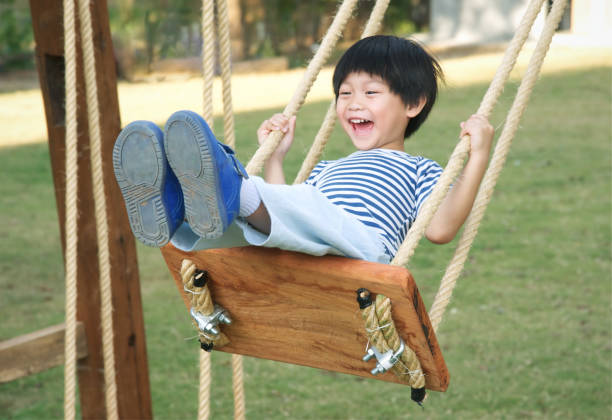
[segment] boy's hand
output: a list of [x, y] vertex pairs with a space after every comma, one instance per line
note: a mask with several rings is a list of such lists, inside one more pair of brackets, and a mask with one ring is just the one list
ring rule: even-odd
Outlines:
[[461, 136], [470, 135], [470, 154], [462, 172], [439, 207], [426, 230], [426, 235], [429, 240], [435, 243], [448, 243], [453, 239], [469, 214], [477, 194], [479, 186], [485, 173], [488, 162], [490, 150], [494, 133], [494, 129], [487, 119], [480, 115], [473, 115], [466, 121], [461, 123]]
[[269, 119], [264, 121], [257, 130], [257, 135], [259, 144], [262, 145], [273, 131], [280, 131], [283, 133], [283, 137], [278, 147], [271, 157], [272, 159], [283, 160], [286, 154], [290, 148], [294, 138], [294, 134], [296, 123], [296, 117], [288, 118], [283, 114], [275, 114]]
[[488, 160], [488, 159], [494, 134], [494, 128], [484, 116], [476, 114], [473, 114], [467, 121], [460, 123], [461, 129], [460, 137], [467, 135], [469, 135], [471, 139], [470, 157], [480, 156]]

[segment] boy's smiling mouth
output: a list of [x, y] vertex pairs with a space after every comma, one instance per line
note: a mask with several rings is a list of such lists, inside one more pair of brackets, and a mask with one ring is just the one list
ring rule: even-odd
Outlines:
[[365, 134], [370, 131], [374, 124], [373, 121], [365, 119], [357, 118], [351, 118], [347, 121], [351, 124], [354, 132], [359, 135], [360, 134]]

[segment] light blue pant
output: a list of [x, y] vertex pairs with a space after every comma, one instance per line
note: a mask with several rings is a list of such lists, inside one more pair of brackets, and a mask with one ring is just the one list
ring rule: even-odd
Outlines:
[[388, 263], [391, 259], [386, 253], [377, 233], [364, 225], [357, 219], [329, 201], [321, 192], [311, 185], [287, 185], [267, 184], [260, 178], [253, 175], [252, 179], [271, 218], [271, 231], [269, 235], [265, 235], [254, 228], [241, 218], [236, 219], [219, 239], [207, 240], [197, 236], [185, 222], [173, 236], [171, 242], [176, 248], [187, 251], [254, 245], [268, 247], [274, 247], [318, 256], [329, 254], [340, 255], [380, 263]]

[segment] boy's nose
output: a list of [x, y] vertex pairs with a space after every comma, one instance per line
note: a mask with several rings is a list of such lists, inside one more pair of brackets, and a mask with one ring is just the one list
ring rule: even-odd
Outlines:
[[362, 106], [357, 102], [352, 102], [351, 104], [350, 102], [348, 109], [352, 111], [362, 110]]

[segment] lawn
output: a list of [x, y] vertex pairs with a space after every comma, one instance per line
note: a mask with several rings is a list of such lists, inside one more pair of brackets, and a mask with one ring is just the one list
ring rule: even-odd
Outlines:
[[[447, 393], [431, 393], [423, 411], [410, 401], [407, 387], [257, 359], [244, 359], [248, 419], [396, 419], [412, 417], [442, 419], [574, 418], [609, 419], [612, 412], [611, 156], [612, 74], [609, 66], [545, 74], [537, 85], [464, 272], [437, 336], [452, 377]], [[0, 148], [0, 278], [2, 318], [0, 340], [62, 322], [63, 316], [63, 267], [48, 150], [44, 144]], [[138, 247], [154, 413], [158, 419], [195, 419], [197, 403], [197, 345], [190, 339], [194, 334], [187, 314], [158, 250]], [[458, 132], [458, 122], [475, 110], [487, 86], [479, 83], [445, 88], [429, 120], [407, 146], [407, 151], [445, 163]], [[0, 386], [0, 419], [62, 418], [62, 367]], [[422, 243], [410, 265], [425, 301], [429, 306], [454, 247]], [[213, 353], [212, 419], [232, 417], [231, 372], [229, 355]], [[308, 103], [300, 113], [296, 144], [287, 162], [287, 173], [294, 176], [329, 102]], [[236, 115], [240, 157], [245, 161], [254, 149], [254, 132], [261, 120], [275, 110], [242, 112]], [[351, 151], [348, 142], [337, 129], [324, 158], [336, 158]], [[508, 87], [492, 120], [499, 133], [517, 85]]]

